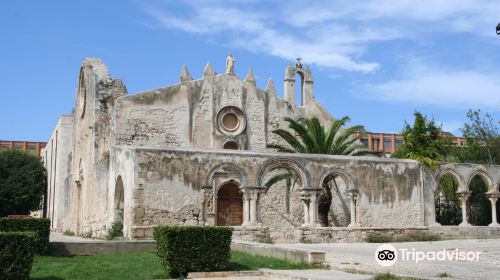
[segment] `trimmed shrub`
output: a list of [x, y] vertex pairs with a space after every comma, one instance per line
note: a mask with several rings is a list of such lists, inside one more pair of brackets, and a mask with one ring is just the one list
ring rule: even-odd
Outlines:
[[47, 254], [48, 250], [49, 239], [50, 229], [50, 219], [40, 218], [0, 218], [0, 231], [6, 232], [21, 231], [31, 231], [35, 233], [35, 237], [34, 252], [41, 255]]
[[111, 227], [108, 231], [106, 237], [107, 240], [110, 240], [123, 237], [123, 223], [121, 222], [114, 222]]
[[9, 280], [14, 280], [29, 279], [33, 261], [35, 234], [32, 232], [0, 232], [0, 279]]
[[187, 276], [187, 272], [219, 271], [226, 268], [230, 259], [230, 249], [232, 233], [233, 229], [229, 227], [191, 226], [159, 226], [154, 229], [154, 238], [157, 243], [157, 253], [161, 260], [164, 267], [171, 277]]

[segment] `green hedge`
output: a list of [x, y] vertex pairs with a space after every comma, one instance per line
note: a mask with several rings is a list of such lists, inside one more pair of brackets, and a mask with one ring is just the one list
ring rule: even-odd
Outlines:
[[35, 233], [31, 232], [0, 232], [0, 279], [9, 280], [14, 280], [29, 279], [30, 273], [32, 268], [35, 239]]
[[157, 243], [157, 253], [161, 260], [163, 265], [171, 277], [186, 276], [188, 272], [215, 271], [219, 271], [225, 269], [229, 262], [230, 256], [230, 249], [232, 233], [233, 229], [229, 227], [190, 226], [160, 226], [155, 228], [154, 233], [154, 237]]
[[50, 229], [50, 219], [28, 218], [0, 218], [0, 231], [6, 232], [19, 231], [31, 231], [36, 233], [34, 247], [36, 255], [37, 254], [43, 255], [48, 253], [48, 248]]

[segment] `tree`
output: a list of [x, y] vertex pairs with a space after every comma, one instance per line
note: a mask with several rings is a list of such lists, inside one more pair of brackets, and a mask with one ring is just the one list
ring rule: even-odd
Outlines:
[[481, 114], [480, 110], [474, 111], [469, 109], [467, 116], [469, 123], [465, 123], [462, 129], [463, 136], [465, 139], [465, 146], [456, 148], [454, 152], [455, 161], [462, 162], [485, 164], [500, 164], [500, 130], [489, 113], [485, 113], [484, 118]]
[[436, 124], [434, 120], [428, 120], [422, 113], [415, 111], [414, 113], [415, 119], [412, 127], [407, 121], [401, 134], [403, 138], [403, 142], [401, 147], [397, 152], [393, 154], [393, 158], [402, 158], [418, 160], [420, 162], [425, 166], [432, 169], [437, 169], [442, 161], [444, 160], [449, 153], [451, 145], [451, 141], [450, 137], [446, 136], [441, 127]]
[[[500, 130], [491, 115], [487, 113], [482, 115], [480, 110], [468, 110], [467, 115], [468, 121], [461, 130], [465, 139], [465, 145], [462, 147], [455, 147], [452, 154], [452, 161], [464, 163], [489, 164], [500, 164]], [[468, 200], [469, 223], [476, 225], [487, 225], [491, 220], [491, 205], [485, 194], [488, 188], [485, 182], [476, 176], [471, 182], [469, 188], [471, 192], [471, 196]], [[497, 207], [497, 216], [500, 216], [500, 207]]]
[[[361, 135], [353, 136], [355, 132], [362, 131], [363, 126], [354, 126], [347, 128], [343, 127], [351, 120], [346, 116], [333, 122], [327, 131], [317, 118], [308, 119], [304, 118], [296, 120], [289, 118], [285, 118], [294, 134], [284, 129], [277, 129], [272, 132], [281, 137], [288, 145], [274, 144], [267, 145], [268, 148], [272, 148], [279, 152], [339, 155], [349, 155], [353, 156], [369, 154], [368, 152], [359, 142]], [[319, 198], [318, 205], [318, 209], [320, 222], [324, 225], [328, 225], [328, 212], [331, 205], [332, 197], [331, 191], [327, 181], [322, 182], [322, 191]], [[272, 178], [266, 183], [266, 188], [281, 180], [287, 180], [287, 184], [291, 182], [290, 178], [298, 179], [289, 171], [284, 173], [278, 174]]]
[[35, 155], [26, 152], [13, 149], [4, 149], [0, 151], [0, 217], [12, 214], [29, 214], [30, 211], [39, 210], [41, 207], [42, 198], [46, 183], [46, 171], [40, 158]]

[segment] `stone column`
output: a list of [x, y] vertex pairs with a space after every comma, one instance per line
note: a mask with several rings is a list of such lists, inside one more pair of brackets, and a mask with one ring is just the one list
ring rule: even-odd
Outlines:
[[317, 198], [317, 194], [316, 192], [312, 192], [310, 196], [309, 215], [309, 220], [310, 224], [316, 225], [317, 223], [318, 211]]
[[215, 225], [214, 201], [214, 195], [212, 186], [203, 186], [202, 188], [204, 191], [204, 197], [202, 219], [204, 224], [207, 225]]
[[250, 190], [243, 189], [245, 190], [241, 191], [243, 192], [243, 224], [241, 225], [248, 225], [250, 224], [251, 206], [250, 199], [251, 201], [251, 194]]
[[304, 191], [302, 191], [300, 195], [304, 206], [304, 224], [302, 225], [306, 226], [310, 225], [310, 195], [308, 192]]
[[488, 225], [491, 227], [499, 227], [500, 225], [497, 220], [496, 209], [496, 203], [498, 199], [500, 196], [500, 192], [496, 191], [495, 192], [487, 193], [487, 195], [489, 199], [491, 204], [492, 214], [492, 223]]
[[459, 226], [463, 226], [467, 227], [472, 225], [468, 222], [467, 211], [467, 200], [470, 195], [470, 192], [468, 191], [460, 191], [462, 192], [458, 192], [459, 198], [461, 202], [462, 216], [462, 223], [459, 224]]
[[250, 200], [250, 224], [255, 225], [257, 225], [257, 203], [258, 193], [255, 189], [251, 191], [250, 195], [251, 199]]
[[347, 189], [348, 195], [348, 196], [350, 199], [350, 225], [349, 223], [348, 227], [358, 227], [359, 225], [356, 218], [357, 217], [356, 212], [356, 207], [359, 191], [355, 189], [349, 189], [348, 191]]

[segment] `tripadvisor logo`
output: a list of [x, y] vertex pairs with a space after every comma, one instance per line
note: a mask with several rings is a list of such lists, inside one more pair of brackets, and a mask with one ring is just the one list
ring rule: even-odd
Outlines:
[[375, 254], [375, 259], [378, 264], [382, 266], [387, 267], [391, 266], [395, 264], [398, 258], [396, 249], [393, 245], [389, 244], [382, 244], [376, 249]]
[[414, 248], [410, 249], [406, 248], [400, 248], [398, 251], [392, 244], [382, 244], [375, 250], [375, 259], [378, 264], [382, 266], [387, 267], [394, 265], [398, 259], [398, 255], [400, 261], [411, 261], [417, 263], [424, 261], [479, 261], [479, 259], [481, 252], [463, 251], [457, 248], [453, 249], [444, 249], [436, 251], [419, 251]]

